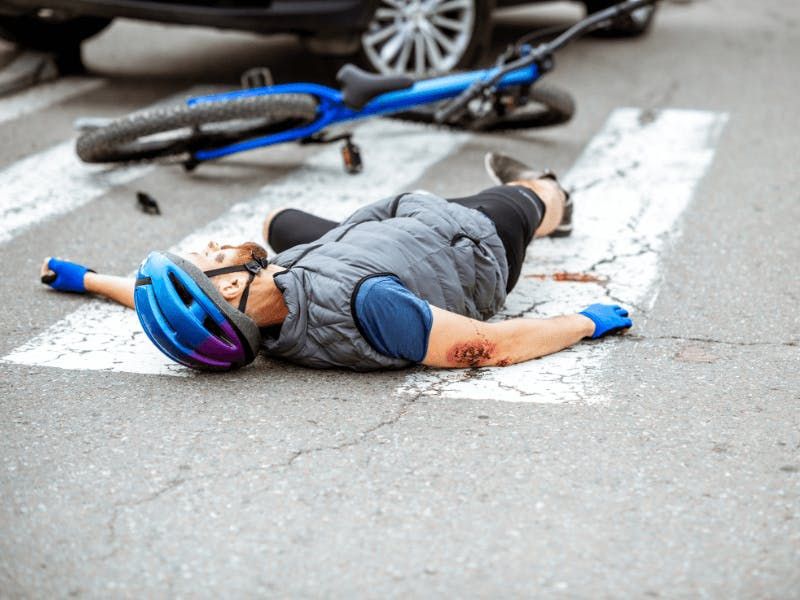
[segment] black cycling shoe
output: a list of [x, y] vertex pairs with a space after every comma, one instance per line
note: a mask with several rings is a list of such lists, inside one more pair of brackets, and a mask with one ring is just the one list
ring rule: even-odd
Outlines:
[[550, 179], [558, 183], [565, 196], [564, 212], [561, 221], [554, 231], [550, 232], [549, 237], [568, 237], [572, 232], [573, 202], [569, 193], [561, 187], [556, 175], [548, 169], [537, 171], [510, 156], [500, 153], [489, 152], [485, 155], [484, 160], [486, 170], [492, 180], [500, 186], [510, 182], [523, 180]]

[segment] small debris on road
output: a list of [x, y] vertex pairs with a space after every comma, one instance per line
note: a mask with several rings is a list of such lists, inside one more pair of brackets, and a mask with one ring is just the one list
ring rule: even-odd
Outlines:
[[147, 214], [161, 215], [160, 207], [155, 199], [147, 193], [139, 191], [137, 194], [137, 205], [141, 211]]

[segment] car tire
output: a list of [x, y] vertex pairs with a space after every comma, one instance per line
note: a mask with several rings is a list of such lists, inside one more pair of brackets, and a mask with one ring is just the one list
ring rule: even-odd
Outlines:
[[111, 20], [97, 17], [77, 17], [65, 20], [54, 21], [28, 16], [11, 16], [1, 15], [0, 20], [0, 38], [4, 39], [25, 48], [53, 52], [68, 50], [74, 50], [83, 41], [95, 35], [108, 26]]
[[[620, 18], [610, 27], [596, 31], [594, 35], [609, 37], [632, 37], [644, 34], [648, 31], [653, 21], [656, 10], [655, 4], [650, 6], [646, 6]], [[588, 14], [597, 12], [616, 4], [620, 0], [583, 0]]]
[[402, 0], [403, 7], [397, 8], [398, 1], [378, 0], [375, 13], [371, 22], [361, 39], [361, 46], [357, 60], [365, 69], [386, 74], [403, 74], [418, 78], [444, 74], [460, 69], [473, 67], [482, 57], [489, 45], [492, 25], [491, 14], [495, 0], [468, 0], [454, 5], [453, 0], [438, 0], [424, 4], [414, 0]]

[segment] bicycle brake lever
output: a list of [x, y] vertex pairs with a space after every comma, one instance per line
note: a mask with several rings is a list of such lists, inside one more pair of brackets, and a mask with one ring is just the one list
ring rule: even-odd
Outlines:
[[508, 44], [505, 50], [500, 55], [495, 62], [495, 68], [502, 68], [508, 61], [513, 59], [517, 53], [516, 45], [512, 44]]

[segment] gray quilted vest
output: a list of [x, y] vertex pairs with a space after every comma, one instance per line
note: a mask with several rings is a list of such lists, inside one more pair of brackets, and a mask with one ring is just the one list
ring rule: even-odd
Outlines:
[[289, 311], [277, 338], [265, 336], [263, 346], [266, 354], [315, 368], [345, 367], [361, 371], [409, 366], [409, 361], [384, 356], [373, 349], [359, 330], [353, 316], [354, 300], [361, 283], [371, 276], [393, 274], [411, 291], [434, 306], [476, 319], [485, 320], [497, 312], [505, 301], [508, 269], [503, 245], [491, 220], [480, 212], [449, 202], [425, 192], [415, 192], [380, 201], [361, 208], [340, 225], [315, 242], [294, 247], [276, 256], [271, 262], [288, 269], [274, 276]]

